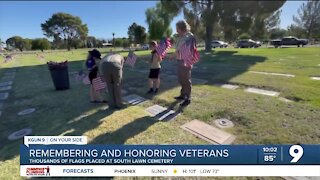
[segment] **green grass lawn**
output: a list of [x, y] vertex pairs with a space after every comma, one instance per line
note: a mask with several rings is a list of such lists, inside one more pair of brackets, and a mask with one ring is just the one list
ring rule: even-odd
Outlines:
[[[159, 104], [166, 107], [171, 106], [177, 109], [177, 102], [172, 98], [180, 93], [177, 79], [168, 79], [166, 74], [175, 74], [175, 62], [164, 60], [161, 77], [162, 81], [161, 90], [159, 94], [153, 97], [144, 95], [147, 90], [147, 72], [140, 72], [136, 70], [148, 70], [148, 65], [145, 60], [149, 58], [150, 51], [141, 51], [137, 52], [140, 58], [135, 68], [125, 67], [123, 87], [131, 93], [135, 93], [148, 98], [147, 102], [137, 106], [130, 106], [120, 111], [100, 110], [106, 105], [94, 105], [89, 103], [88, 87], [70, 76], [71, 89], [64, 91], [55, 91], [46, 64], [48, 60], [62, 61], [66, 59], [70, 61], [69, 71], [76, 71], [80, 69], [87, 54], [87, 50], [80, 50], [42, 53], [46, 60], [39, 60], [36, 54], [16, 55], [14, 60], [0, 66], [0, 79], [7, 68], [17, 67], [17, 72], [9, 98], [4, 103], [0, 120], [0, 179], [19, 179], [19, 146], [24, 140], [10, 141], [6, 137], [13, 132], [31, 126], [34, 135], [83, 135], [88, 136], [89, 143], [98, 144], [206, 144], [208, 143], [179, 128], [183, 124], [194, 119], [198, 119], [212, 125], [214, 120], [218, 118], [229, 118], [235, 123], [235, 127], [225, 130], [237, 136], [234, 144], [320, 144], [320, 81], [311, 80], [308, 76], [320, 76], [320, 53], [319, 48], [278, 48], [236, 49], [216, 49], [209, 54], [201, 53], [201, 60], [193, 71], [193, 78], [209, 80], [206, 85], [193, 85], [192, 102], [174, 121], [164, 122], [158, 122], [149, 116], [143, 109], [154, 104]], [[243, 91], [247, 87], [257, 87], [281, 92], [281, 96], [295, 101], [291, 103], [282, 102], [278, 98], [253, 94]], [[293, 74], [297, 77], [291, 78], [254, 74], [248, 71], [259, 71]], [[239, 89], [235, 90], [223, 89], [214, 85], [218, 83], [229, 83], [241, 85]], [[28, 107], [33, 107], [38, 110], [31, 115], [20, 117], [15, 114]], [[109, 52], [104, 49], [103, 54]], [[82, 119], [81, 115], [88, 115]], [[128, 55], [125, 51], [122, 55]], [[137, 89], [129, 89], [133, 87]]]

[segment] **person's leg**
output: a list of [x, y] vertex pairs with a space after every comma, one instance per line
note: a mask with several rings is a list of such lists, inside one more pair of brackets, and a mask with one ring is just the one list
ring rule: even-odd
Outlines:
[[149, 80], [148, 78], [149, 90], [148, 89], [147, 94], [153, 93], [154, 91], [153, 87], [154, 85], [153, 80], [154, 70], [152, 69], [150, 69], [149, 76], [148, 75]]
[[101, 94], [101, 90], [96, 90], [98, 91], [95, 91], [96, 96], [98, 101], [101, 102], [105, 102], [105, 101], [102, 96]]
[[121, 108], [123, 107], [122, 96], [121, 90], [122, 76], [122, 69], [116, 68], [114, 68], [113, 73], [113, 77], [114, 83], [113, 90], [114, 94], [115, 106], [117, 108]]
[[191, 95], [192, 84], [191, 79], [191, 67], [183, 67], [183, 81], [184, 91], [186, 98], [186, 99], [190, 99]]
[[185, 93], [185, 98], [184, 102], [181, 103], [181, 106], [185, 106], [189, 104], [190, 104], [191, 100], [190, 97], [191, 99], [191, 91], [192, 87], [191, 78], [191, 68], [189, 67], [183, 67], [182, 75], [183, 75], [182, 77], [184, 93]]
[[155, 88], [154, 92], [157, 93], [159, 89], [160, 85], [160, 78], [154, 80]]
[[106, 80], [108, 92], [108, 103], [109, 107], [114, 107], [115, 105], [113, 94], [113, 83], [111, 69], [112, 71], [112, 64], [108, 62], [103, 62], [102, 66], [103, 70], [102, 68], [103, 71], [102, 71], [104, 75], [105, 80]]
[[153, 84], [153, 79], [149, 78], [148, 81], [149, 87], [149, 91], [146, 93], [149, 94], [153, 92], [153, 88], [154, 82]]
[[184, 89], [183, 82], [184, 84], [183, 79], [183, 64], [180, 62], [178, 62], [177, 67], [177, 74], [179, 83], [181, 87], [180, 94], [179, 96], [175, 97], [175, 99], [183, 100], [185, 97]]

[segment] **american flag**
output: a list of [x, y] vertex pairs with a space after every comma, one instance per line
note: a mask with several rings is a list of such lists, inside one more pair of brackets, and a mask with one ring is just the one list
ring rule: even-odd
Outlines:
[[155, 48], [157, 53], [161, 58], [162, 59], [164, 58], [168, 51], [171, 47], [171, 43], [169, 38], [168, 38], [161, 40], [157, 47]]
[[137, 59], [137, 55], [132, 52], [129, 52], [129, 53], [125, 61], [125, 64], [127, 64], [131, 66], [132, 67], [134, 67], [135, 64]]
[[196, 44], [196, 40], [193, 38], [191, 38], [188, 40], [181, 46], [180, 51], [180, 56], [183, 61], [184, 61], [184, 65], [187, 67], [191, 67], [194, 64], [199, 61], [200, 57], [200, 56], [197, 50]]
[[106, 89], [106, 81], [105, 83], [99, 75], [98, 77], [92, 80], [93, 87], [95, 91], [102, 90], [102, 89]]

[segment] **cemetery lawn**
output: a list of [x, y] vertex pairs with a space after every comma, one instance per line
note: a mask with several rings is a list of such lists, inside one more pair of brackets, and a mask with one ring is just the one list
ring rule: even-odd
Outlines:
[[[0, 80], [6, 70], [16, 67], [17, 71], [9, 97], [4, 103], [0, 120], [0, 179], [19, 179], [19, 146], [24, 140], [9, 141], [6, 137], [15, 131], [25, 128], [33, 128], [33, 135], [49, 135], [53, 136], [64, 135], [88, 136], [89, 143], [94, 144], [208, 144], [208, 143], [181, 129], [180, 126], [194, 119], [198, 119], [214, 126], [214, 120], [220, 118], [227, 118], [235, 122], [235, 127], [224, 130], [236, 136], [235, 144], [320, 144], [320, 81], [310, 79], [311, 76], [320, 76], [320, 53], [319, 48], [272, 48], [240, 49], [229, 48], [225, 49], [215, 49], [210, 54], [201, 52], [201, 61], [196, 64], [192, 72], [193, 78], [208, 80], [208, 84], [202, 85], [194, 83], [192, 91], [192, 103], [174, 120], [166, 122], [159, 122], [148, 115], [143, 109], [155, 104], [167, 107], [171, 106], [177, 111], [178, 103], [172, 98], [179, 94], [180, 89], [175, 74], [175, 62], [165, 60], [162, 64], [161, 78], [162, 82], [160, 91], [156, 96], [145, 95], [147, 89], [148, 65], [147, 60], [151, 51], [137, 51], [139, 58], [135, 68], [125, 67], [124, 74], [123, 88], [131, 94], [137, 94], [148, 99], [145, 103], [135, 106], [130, 106], [120, 111], [102, 110], [105, 104], [90, 104], [88, 94], [89, 88], [70, 75], [70, 81], [71, 89], [64, 91], [55, 91], [47, 66], [45, 61], [54, 60], [62, 61], [66, 59], [70, 61], [69, 72], [80, 70], [88, 50], [84, 49], [69, 51], [62, 51], [43, 53], [37, 52], [44, 56], [44, 60], [39, 59], [36, 54], [16, 55], [12, 61], [4, 64], [1, 56]], [[243, 90], [248, 87], [253, 87], [280, 92], [280, 96], [295, 102], [289, 103], [280, 101], [279, 98], [248, 93]], [[257, 71], [292, 74], [297, 76], [292, 78], [251, 73], [250, 71]], [[215, 84], [219, 83], [237, 84], [241, 87], [235, 90], [223, 89]], [[18, 112], [27, 108], [37, 108], [35, 112], [26, 116], [16, 116]], [[102, 53], [106, 54], [107, 50], [102, 48]]]

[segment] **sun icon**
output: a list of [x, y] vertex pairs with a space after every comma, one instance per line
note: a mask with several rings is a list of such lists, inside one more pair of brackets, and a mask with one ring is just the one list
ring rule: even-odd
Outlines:
[[175, 175], [177, 172], [177, 170], [175, 168], [173, 172]]

